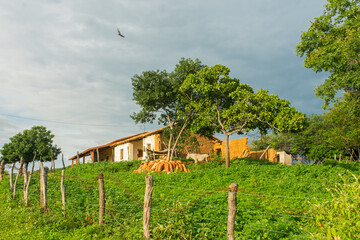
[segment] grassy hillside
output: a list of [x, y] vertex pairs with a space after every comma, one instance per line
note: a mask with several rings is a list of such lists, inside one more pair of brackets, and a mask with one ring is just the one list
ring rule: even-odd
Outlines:
[[[191, 173], [179, 173], [173, 174], [153, 173], [154, 180], [153, 203], [151, 223], [153, 239], [226, 239], [227, 207], [227, 189], [233, 181], [239, 185], [237, 197], [238, 209], [235, 230], [238, 239], [305, 239], [317, 232], [322, 231], [328, 219], [314, 219], [319, 216], [314, 205], [331, 200], [332, 196], [327, 189], [344, 180], [354, 182], [351, 174], [360, 175], [359, 164], [328, 163], [323, 165], [311, 166], [300, 165], [294, 166], [286, 166], [248, 159], [232, 160], [230, 169], [225, 169], [223, 162], [214, 161], [206, 164], [188, 164]], [[48, 213], [43, 213], [39, 206], [39, 173], [34, 173], [31, 183], [29, 199], [31, 206], [25, 208], [22, 198], [22, 177], [18, 181], [16, 201], [11, 199], [8, 177], [0, 183], [0, 239], [142, 239], [142, 204], [145, 186], [145, 174], [132, 173], [140, 164], [139, 160], [130, 162], [112, 163], [106, 162], [73, 166], [66, 169], [67, 204], [65, 218], [62, 210], [60, 188], [60, 170], [49, 174], [48, 183]], [[98, 173], [103, 173], [105, 177], [106, 205], [105, 222], [104, 226], [98, 226]]]

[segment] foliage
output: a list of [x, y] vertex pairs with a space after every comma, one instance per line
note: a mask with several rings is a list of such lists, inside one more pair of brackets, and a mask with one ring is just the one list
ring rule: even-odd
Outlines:
[[253, 151], [257, 151], [266, 149], [269, 146], [279, 151], [282, 151], [291, 152], [292, 143], [291, 141], [294, 134], [292, 133], [276, 133], [272, 132], [272, 133], [264, 135], [261, 135], [260, 139], [253, 139], [250, 144], [250, 149]]
[[[303, 165], [287, 166], [270, 163], [266, 161], [247, 159], [232, 160], [232, 169], [224, 169], [224, 161], [214, 161], [204, 164], [189, 164], [192, 173], [162, 174], [153, 174], [154, 182], [151, 227], [154, 239], [219, 239], [226, 238], [227, 207], [227, 187], [234, 181], [240, 186], [237, 196], [238, 210], [236, 218], [235, 233], [237, 239], [295, 239], [306, 238], [321, 230], [314, 219], [312, 203], [328, 201], [332, 196], [325, 188], [329, 188], [341, 180], [338, 174], [351, 181], [350, 169], [356, 175], [360, 175], [360, 165], [356, 163], [346, 164], [335, 162], [331, 164], [308, 166]], [[139, 167], [140, 161], [114, 163], [104, 162], [76, 165], [65, 170], [65, 182], [67, 194], [66, 217], [63, 216], [59, 187], [60, 171], [56, 170], [56, 174], [48, 174], [48, 214], [43, 214], [39, 209], [39, 172], [34, 173], [30, 186], [29, 207], [24, 207], [22, 199], [12, 200], [7, 177], [0, 184], [0, 227], [1, 237], [7, 239], [142, 239], [142, 204], [145, 186], [144, 182], [145, 174], [131, 174], [133, 170]], [[99, 172], [104, 173], [106, 202], [105, 225], [98, 227], [98, 182], [96, 178]], [[17, 187], [18, 195], [23, 190]]]
[[339, 152], [334, 149], [330, 148], [325, 135], [328, 128], [324, 120], [323, 115], [311, 115], [306, 119], [308, 119], [306, 128], [303, 131], [295, 133], [285, 133], [266, 135], [259, 140], [252, 141], [252, 146], [258, 148], [261, 146], [269, 146], [278, 150], [284, 150], [289, 152], [293, 155], [299, 157], [307, 163], [319, 163], [325, 160], [326, 158], [333, 157], [335, 153], [339, 154]]
[[339, 101], [327, 112], [320, 115], [312, 115], [308, 116], [308, 123], [306, 127], [303, 131], [296, 133], [288, 133], [272, 134], [263, 136], [258, 140], [253, 140], [251, 147], [253, 149], [263, 149], [270, 145], [273, 148], [280, 150], [284, 150], [289, 152], [296, 156], [300, 157], [309, 163], [311, 162], [316, 163], [324, 162], [324, 160], [333, 158], [335, 154], [339, 156], [341, 154], [345, 158], [354, 160], [358, 159], [358, 155], [360, 147], [360, 120], [355, 111], [356, 109], [353, 104], [348, 104], [349, 99], [344, 99]]
[[360, 239], [360, 233], [360, 185], [358, 177], [354, 175], [353, 176], [355, 180], [354, 182], [342, 177], [342, 183], [335, 184], [335, 187], [328, 189], [332, 196], [332, 200], [320, 203], [316, 203], [312, 204], [312, 211], [316, 213], [316, 221], [320, 229], [313, 235], [318, 239], [324, 238], [331, 239]]
[[359, 97], [360, 85], [360, 21], [359, 17], [360, 13], [360, 0], [328, 0], [323, 13], [320, 17], [315, 18], [308, 30], [301, 35], [301, 40], [297, 46], [297, 53], [300, 57], [305, 56], [305, 67], [313, 69], [316, 72], [329, 72], [330, 75], [326, 81], [315, 89], [316, 95], [324, 99], [326, 107], [330, 101], [334, 100], [336, 95], [339, 91], [352, 92]]
[[53, 140], [54, 136], [49, 129], [48, 131], [44, 126], [34, 126], [29, 130], [25, 130], [21, 133], [19, 133], [10, 138], [10, 143], [5, 143], [1, 151], [2, 158], [8, 163], [19, 161], [22, 156], [25, 163], [33, 161], [35, 154], [37, 157], [37, 159], [41, 158], [41, 161], [51, 161], [52, 156], [55, 160], [62, 150], [55, 145], [53, 145]]
[[216, 65], [212, 67], [206, 67], [197, 73], [188, 76], [180, 89], [187, 97], [189, 102], [186, 110], [194, 110], [196, 114], [191, 126], [191, 131], [199, 133], [203, 133], [205, 128], [207, 133], [222, 132], [225, 137], [225, 154], [226, 166], [228, 169], [230, 162], [229, 147], [228, 142], [229, 136], [235, 133], [241, 134], [254, 129], [259, 129], [263, 134], [269, 129], [274, 129], [278, 131], [296, 131], [302, 129], [306, 119], [304, 114], [299, 113], [295, 108], [291, 107], [289, 101], [280, 98], [276, 95], [269, 94], [267, 90], [260, 89], [256, 94], [249, 85], [241, 83], [238, 79], [229, 77], [230, 69], [221, 65]]
[[345, 94], [345, 97], [335, 104], [329, 112], [324, 114], [325, 120], [329, 127], [326, 135], [327, 141], [332, 148], [340, 150], [348, 156], [352, 156], [353, 159], [359, 159], [360, 141], [360, 111], [359, 113], [360, 107], [355, 105], [360, 103], [354, 103], [354, 99], [348, 98]]
[[[179, 111], [185, 107], [185, 101], [183, 95], [178, 91], [185, 79], [189, 74], [193, 74], [200, 70], [203, 66], [199, 59], [194, 60], [182, 58], [176, 66], [173, 72], [169, 73], [164, 70], [150, 71], [146, 71], [139, 75], [134, 75], [132, 78], [133, 94], [133, 100], [141, 107], [141, 111], [137, 113], [133, 113], [131, 117], [137, 123], [152, 123], [156, 118], [160, 124], [169, 125], [171, 134], [170, 135], [168, 147], [168, 159], [172, 159], [173, 152], [176, 146], [176, 141], [174, 142], [173, 126], [179, 124], [185, 128], [188, 121], [190, 121], [191, 114], [179, 116]], [[174, 136], [178, 136], [182, 135], [180, 130], [179, 135]]]

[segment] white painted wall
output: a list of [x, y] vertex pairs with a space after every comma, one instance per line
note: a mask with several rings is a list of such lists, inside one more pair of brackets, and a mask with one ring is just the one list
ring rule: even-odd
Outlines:
[[147, 158], [146, 152], [145, 150], [147, 147], [149, 143], [150, 145], [150, 149], [153, 150], [155, 149], [155, 135], [151, 135], [146, 137], [143, 139], [143, 151], [144, 149], [143, 155], [143, 159]]
[[285, 151], [281, 151], [277, 152], [277, 153], [279, 161], [279, 163], [281, 163], [285, 165], [292, 165], [292, 162], [291, 155], [286, 153]]
[[[126, 144], [119, 145], [115, 147], [114, 152], [114, 160], [115, 162], [126, 161], [131, 160], [129, 159], [130, 153], [130, 143], [124, 143]], [[121, 153], [120, 155], [121, 149], [123, 149], [123, 158], [122, 160], [120, 159]]]

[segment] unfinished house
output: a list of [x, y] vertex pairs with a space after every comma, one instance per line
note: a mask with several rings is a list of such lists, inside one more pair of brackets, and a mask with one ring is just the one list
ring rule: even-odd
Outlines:
[[280, 164], [281, 163], [285, 165], [292, 165], [292, 159], [291, 154], [290, 154], [285, 151], [278, 151], [277, 154], [277, 160]]
[[[150, 158], [150, 154], [154, 155], [154, 153], [166, 153], [166, 146], [164, 142], [163, 132], [166, 127], [150, 132], [145, 132], [116, 140], [104, 145], [90, 148], [68, 159], [74, 164], [89, 162], [108, 161], [115, 162], [133, 160], [141, 160]], [[214, 137], [208, 137], [200, 135], [193, 135], [197, 142], [195, 149], [193, 145], [189, 146], [184, 146], [182, 150], [177, 151], [177, 156], [184, 157], [189, 153], [205, 153], [209, 154], [214, 152], [214, 146], [221, 143], [222, 141]]]

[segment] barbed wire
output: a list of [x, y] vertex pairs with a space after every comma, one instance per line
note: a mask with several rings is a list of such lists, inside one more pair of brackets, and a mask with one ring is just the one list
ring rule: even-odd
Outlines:
[[[171, 214], [185, 216], [191, 219], [197, 219], [220, 223], [227, 223], [226, 221], [216, 218], [212, 218], [181, 212], [183, 209], [193, 206], [202, 206], [225, 210], [225, 208], [210, 204], [200, 204], [199, 200], [208, 195], [218, 193], [227, 193], [228, 188], [212, 189], [202, 189], [186, 188], [174, 186], [170, 186], [165, 184], [157, 184], [153, 186], [158, 188], [163, 187], [168, 188], [179, 189], [203, 194], [199, 195], [195, 194], [186, 197], [191, 198], [195, 197], [195, 199], [185, 201], [179, 197], [176, 199], [153, 197], [153, 199], [159, 200], [159, 205], [154, 204], [152, 209], [157, 217], [167, 217]], [[246, 199], [253, 204], [264, 211], [257, 211], [245, 209], [239, 209], [238, 212], [245, 212], [277, 216], [280, 219], [284, 220], [298, 229], [311, 235], [308, 231], [306, 231], [304, 226], [300, 226], [287, 218], [302, 218], [312, 220], [317, 220], [309, 216], [305, 216], [297, 214], [284, 214], [288, 209], [278, 207], [286, 205], [288, 207], [294, 209], [277, 198], [302, 199], [309, 199], [314, 200], [318, 199], [327, 200], [331, 199], [311, 197], [303, 197], [265, 194], [246, 189], [239, 189], [237, 192], [242, 195], [247, 196]], [[143, 204], [140, 199], [143, 199], [144, 195], [137, 194], [129, 190], [125, 184], [135, 184], [146, 186], [144, 183], [136, 182], [123, 182], [120, 180], [104, 176], [105, 180], [114, 182], [121, 186], [120, 192], [117, 187], [105, 188], [105, 192], [112, 195], [117, 194], [129, 197], [134, 202], [121, 203], [117, 202], [116, 204], [120, 209], [106, 209], [106, 213], [112, 214], [119, 213], [131, 216], [132, 212], [119, 210], [123, 207], [133, 207], [128, 209], [137, 212], [141, 215], [140, 210]], [[81, 196], [82, 198], [89, 199], [87, 190], [98, 190], [95, 186], [88, 187], [87, 185], [93, 185], [98, 181], [98, 177], [95, 178], [82, 178], [74, 176], [64, 176], [68, 179], [75, 180], [67, 183], [71, 187], [66, 189], [67, 197]], [[252, 196], [274, 206], [279, 213], [269, 210], [262, 206], [258, 203], [248, 197]], [[67, 207], [67, 209], [96, 209], [99, 205], [90, 201], [85, 201], [86, 207], [76, 206]], [[275, 230], [263, 228], [259, 228], [251, 225], [243, 225], [250, 228], [290, 235], [305, 238], [311, 238], [306, 236], [292, 234]], [[186, 206], [178, 206], [177, 211], [173, 211], [171, 206], [161, 205], [161, 202], [184, 203]], [[49, 182], [57, 182], [59, 175], [48, 176]], [[47, 196], [55, 197], [61, 196], [55, 191], [51, 191]], [[70, 191], [72, 188], [80, 189], [85, 192]], [[214, 196], [210, 199], [224, 198], [227, 196]], [[204, 229], [186, 225], [182, 225], [192, 228], [198, 229]], [[295, 209], [298, 213], [304, 211], [299, 211]], [[278, 205], [279, 202], [283, 204]], [[54, 198], [52, 201], [56, 201]]]

